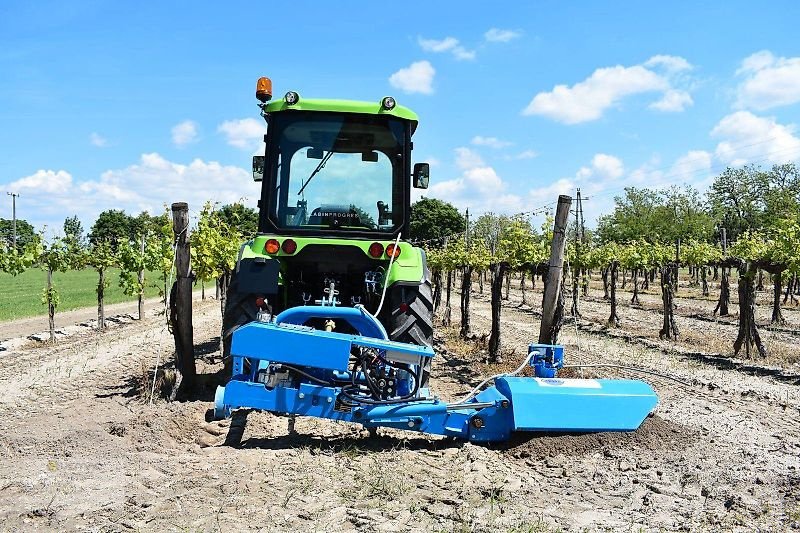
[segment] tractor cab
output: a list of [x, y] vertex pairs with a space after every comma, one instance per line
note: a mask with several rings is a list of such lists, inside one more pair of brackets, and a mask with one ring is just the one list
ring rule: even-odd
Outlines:
[[350, 238], [392, 238], [400, 232], [403, 237], [408, 236], [411, 187], [427, 188], [429, 168], [424, 162], [411, 167], [411, 138], [418, 124], [417, 115], [388, 96], [375, 103], [337, 100], [303, 99], [291, 90], [282, 100], [262, 104], [262, 114], [268, 125], [265, 156], [255, 156], [253, 162], [254, 178], [263, 182], [261, 201], [259, 232], [266, 234]]

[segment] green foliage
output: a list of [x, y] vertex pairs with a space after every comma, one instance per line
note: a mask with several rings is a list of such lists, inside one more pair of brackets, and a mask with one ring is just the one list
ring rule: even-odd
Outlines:
[[[22, 251], [25, 246], [37, 239], [37, 234], [31, 224], [22, 219], [16, 219], [17, 247], [18, 251]], [[13, 221], [9, 219], [0, 218], [0, 243], [7, 244], [10, 248], [13, 241]]]
[[625, 189], [625, 197], [615, 197], [615, 208], [612, 214], [600, 217], [597, 232], [600, 242], [630, 242], [637, 241], [658, 242], [693, 239], [706, 240], [712, 236], [714, 223], [707, 206], [697, 190], [687, 186], [683, 189], [673, 187], [665, 191], [660, 191], [630, 187]]
[[10, 244], [0, 241], [0, 272], [4, 272], [16, 276], [20, 274], [33, 265], [41, 255], [43, 251], [42, 242], [40, 236], [36, 235], [32, 239], [27, 242], [24, 247], [13, 248]]
[[41, 302], [44, 305], [51, 305], [54, 309], [58, 307], [60, 303], [60, 297], [58, 291], [54, 285], [50, 287], [44, 287], [42, 291]]
[[153, 216], [146, 212], [142, 212], [135, 217], [131, 217], [129, 237], [133, 239], [141, 235], [152, 235], [163, 231], [164, 226], [171, 226], [171, 217], [166, 204], [164, 210], [161, 214]]
[[437, 239], [465, 231], [465, 218], [452, 204], [441, 200], [429, 198], [423, 198], [411, 205], [410, 228], [410, 236], [413, 241]]
[[258, 227], [258, 212], [254, 209], [246, 206], [240, 202], [224, 205], [218, 211], [219, 218], [229, 227], [234, 228], [241, 235], [248, 239], [252, 238], [256, 235]]
[[[55, 239], [48, 244], [43, 245], [41, 249], [42, 251], [38, 261], [41, 266], [50, 272], [64, 272], [80, 264], [81, 259], [75, 257], [75, 249], [62, 239]], [[42, 303], [46, 305], [50, 306], [54, 309], [58, 307], [60, 301], [58, 291], [54, 284], [49, 287], [45, 287], [42, 294]]]
[[111, 209], [101, 212], [90, 230], [89, 239], [91, 243], [102, 241], [117, 243], [123, 243], [135, 237], [133, 230], [132, 232], [133, 219], [122, 210]]
[[720, 247], [707, 242], [697, 241], [690, 241], [683, 244], [681, 250], [681, 259], [682, 263], [694, 266], [702, 266], [707, 265], [721, 261], [723, 257], [722, 252]]
[[745, 230], [729, 248], [729, 252], [731, 256], [747, 261], [762, 260], [767, 257], [770, 244], [765, 234], [757, 231], [753, 231]]
[[52, 240], [49, 244], [44, 244], [41, 249], [41, 254], [38, 262], [45, 268], [53, 272], [64, 272], [72, 267], [76, 264], [76, 260], [74, 256], [74, 252], [64, 240], [56, 238]]
[[140, 244], [125, 239], [118, 244], [116, 254], [120, 269], [119, 285], [126, 296], [137, 297], [143, 294], [145, 283], [144, 278], [140, 283], [139, 276], [139, 272], [145, 270], [145, 254], [142, 252]]
[[508, 217], [504, 216], [499, 216], [491, 212], [482, 215], [475, 220], [471, 225], [470, 232], [470, 238], [475, 240], [482, 241], [493, 257], [496, 254], [501, 235], [505, 227], [510, 221]]
[[511, 269], [518, 269], [528, 264], [538, 264], [547, 260], [549, 242], [535, 235], [528, 221], [521, 217], [511, 218], [502, 228], [495, 256], [491, 262], [507, 262]]
[[65, 219], [63, 226], [65, 237], [65, 241], [78, 247], [82, 247], [84, 243], [84, 237], [82, 224], [76, 215]]
[[229, 225], [219, 211], [214, 210], [211, 203], [207, 202], [201, 211], [196, 230], [191, 235], [190, 239], [193, 269], [198, 279], [209, 281], [231, 272], [235, 266], [238, 250], [245, 238], [237, 227]]
[[[174, 250], [172, 242], [172, 231], [168, 216], [152, 217], [149, 232], [141, 235], [135, 240], [123, 240], [118, 245], [116, 255], [120, 271], [119, 284], [125, 294], [134, 297], [138, 297], [144, 294], [148, 271], [159, 272], [164, 286], [161, 291], [166, 292], [166, 282], [171, 271], [174, 258]], [[139, 275], [140, 271], [145, 274], [140, 282]], [[163, 223], [159, 226], [152, 226], [157, 222]], [[144, 240], [144, 248], [142, 249], [142, 240]]]
[[728, 168], [714, 180], [708, 195], [712, 214], [721, 226], [725, 227], [731, 240], [737, 240], [742, 233], [769, 229], [776, 221], [787, 218], [797, 220], [800, 215], [800, 171], [793, 162], [782, 165], [775, 165], [766, 171], [752, 165], [739, 168]]
[[800, 225], [796, 219], [794, 220], [783, 218], [773, 223], [770, 254], [769, 260], [776, 264], [783, 265], [791, 273], [796, 274], [800, 274]]

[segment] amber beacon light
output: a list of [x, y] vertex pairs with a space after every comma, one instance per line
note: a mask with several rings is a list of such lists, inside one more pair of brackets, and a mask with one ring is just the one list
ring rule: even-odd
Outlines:
[[257, 80], [256, 94], [256, 98], [260, 101], [264, 103], [268, 101], [272, 98], [272, 84], [270, 79], [266, 77], [262, 77]]

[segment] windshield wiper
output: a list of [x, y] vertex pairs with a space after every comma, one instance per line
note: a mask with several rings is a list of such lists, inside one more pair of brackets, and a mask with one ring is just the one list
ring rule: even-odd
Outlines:
[[309, 183], [316, 174], [322, 169], [333, 154], [333, 151], [329, 151], [322, 159], [318, 165], [305, 182], [302, 186], [300, 190], [298, 191], [297, 195], [301, 195], [304, 190]]

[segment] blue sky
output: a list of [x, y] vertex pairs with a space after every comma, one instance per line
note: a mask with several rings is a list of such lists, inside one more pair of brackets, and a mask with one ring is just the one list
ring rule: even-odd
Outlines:
[[[60, 227], [64, 218], [77, 213], [87, 229], [102, 209], [159, 210], [163, 204], [184, 199], [197, 211], [204, 200], [228, 202], [245, 197], [254, 206], [257, 188], [249, 179], [250, 159], [264, 130], [253, 95], [256, 78], [270, 75], [277, 95], [296, 89], [302, 96], [376, 100], [390, 93], [422, 117], [415, 141], [415, 160], [432, 162], [432, 186], [428, 193], [476, 213], [490, 211], [512, 213], [537, 208], [578, 187], [592, 199], [584, 208], [590, 220], [612, 207], [613, 199], [626, 185], [649, 186], [690, 183], [702, 188], [726, 165], [782, 162], [800, 157], [800, 50], [795, 30], [800, 8], [797, 2], [646, 3], [642, 2], [506, 3], [498, 10], [483, 2], [326, 3], [190, 2], [2, 2], [0, 15], [0, 191], [19, 191], [18, 215], [40, 226]], [[4, 195], [0, 216], [10, 218], [10, 199]]]

